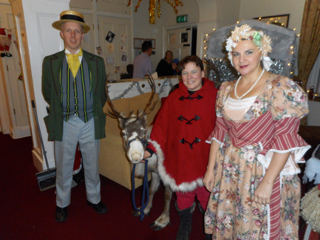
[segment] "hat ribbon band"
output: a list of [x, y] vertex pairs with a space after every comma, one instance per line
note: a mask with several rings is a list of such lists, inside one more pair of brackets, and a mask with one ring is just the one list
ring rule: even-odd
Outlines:
[[73, 15], [65, 15], [61, 17], [61, 20], [74, 20], [79, 21], [84, 23], [84, 22], [83, 18]]

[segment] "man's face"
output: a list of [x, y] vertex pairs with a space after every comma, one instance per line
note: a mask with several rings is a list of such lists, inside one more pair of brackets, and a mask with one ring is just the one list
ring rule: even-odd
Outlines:
[[152, 48], [149, 48], [147, 52], [147, 53], [150, 57], [152, 54]]
[[62, 39], [64, 40], [65, 48], [69, 50], [71, 52], [70, 53], [74, 54], [80, 49], [82, 40], [83, 40], [84, 35], [82, 27], [80, 24], [73, 22], [66, 22], [61, 26], [61, 30], [60, 34]]

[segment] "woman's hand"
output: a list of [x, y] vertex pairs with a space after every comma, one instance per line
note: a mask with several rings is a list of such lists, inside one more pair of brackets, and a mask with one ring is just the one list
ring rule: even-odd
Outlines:
[[279, 153], [275, 152], [273, 155], [271, 162], [267, 171], [263, 179], [255, 191], [254, 196], [254, 200], [256, 203], [263, 204], [269, 204], [271, 198], [274, 182], [279, 175], [281, 171], [284, 167], [290, 154], [290, 152], [284, 153]]
[[256, 203], [263, 204], [270, 204], [271, 195], [272, 195], [273, 186], [273, 182], [269, 182], [262, 180], [261, 182], [255, 191], [254, 196], [254, 200]]
[[209, 169], [211, 170], [207, 170], [204, 176], [203, 181], [205, 188], [210, 192], [212, 191], [214, 183], [214, 174], [213, 169]]
[[144, 157], [143, 158], [145, 159], [150, 157], [152, 155], [147, 151], [144, 152]]

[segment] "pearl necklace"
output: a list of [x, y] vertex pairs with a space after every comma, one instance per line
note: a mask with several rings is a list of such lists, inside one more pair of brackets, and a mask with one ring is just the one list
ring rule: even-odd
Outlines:
[[251, 91], [260, 79], [262, 76], [265, 70], [263, 69], [262, 73], [260, 75], [256, 81], [249, 90], [240, 97], [237, 95], [236, 90], [237, 87], [240, 80], [242, 76], [239, 77], [237, 81], [234, 89], [234, 93], [237, 99], [241, 100], [241, 99]]

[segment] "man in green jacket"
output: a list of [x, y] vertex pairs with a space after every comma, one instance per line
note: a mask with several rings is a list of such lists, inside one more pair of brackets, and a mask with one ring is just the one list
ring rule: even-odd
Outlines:
[[66, 220], [68, 216], [67, 207], [70, 203], [72, 178], [75, 153], [78, 142], [79, 144], [82, 156], [85, 175], [85, 179], [87, 199], [87, 204], [93, 208], [97, 212], [101, 214], [107, 211], [106, 206], [101, 202], [100, 187], [100, 181], [98, 167], [98, 161], [100, 145], [100, 139], [105, 137], [105, 127], [106, 117], [103, 111], [103, 107], [106, 101], [105, 85], [107, 77], [105, 70], [104, 60], [100, 57], [82, 50], [81, 45], [84, 36], [91, 28], [84, 22], [82, 14], [75, 11], [63, 11], [60, 15], [60, 20], [53, 23], [52, 26], [56, 29], [60, 30], [60, 36], [64, 40], [65, 50], [46, 57], [43, 62], [42, 83], [43, 96], [50, 106], [50, 111], [49, 115], [45, 117], [46, 124], [49, 135], [49, 140], [54, 141], [55, 156], [56, 164], [56, 210], [55, 217], [58, 222], [62, 222]]

